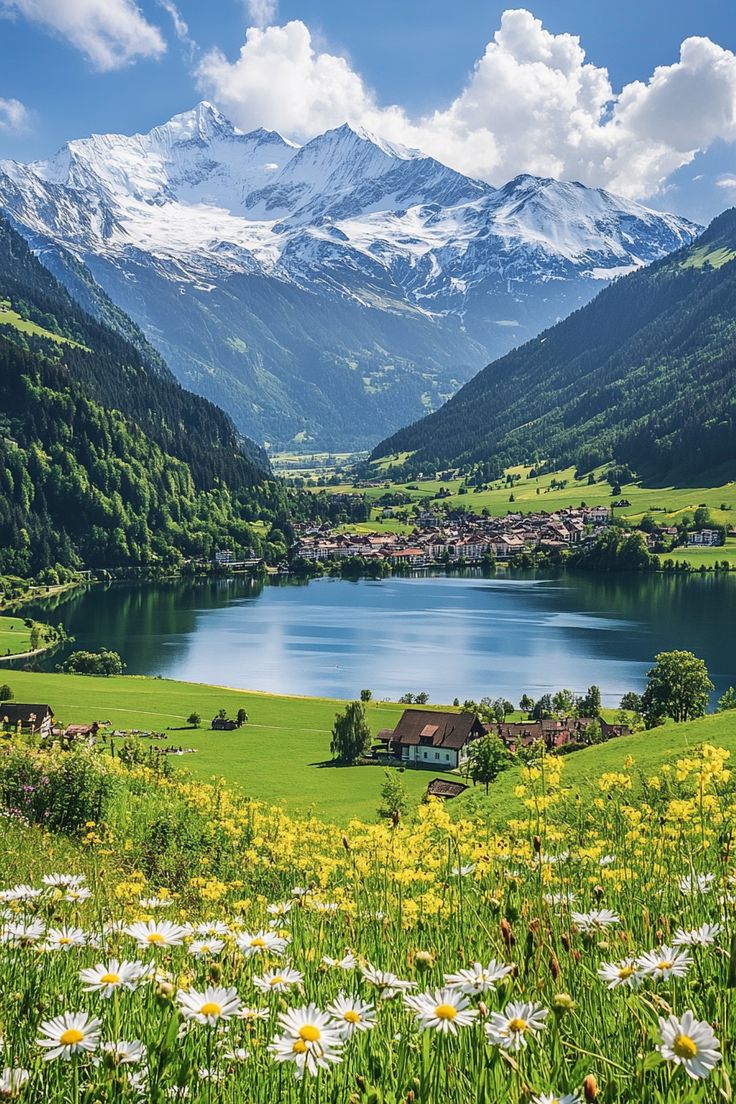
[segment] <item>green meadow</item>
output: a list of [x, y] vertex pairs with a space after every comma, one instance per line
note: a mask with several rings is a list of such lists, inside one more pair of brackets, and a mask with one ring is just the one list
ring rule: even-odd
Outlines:
[[[247, 796], [285, 806], [290, 813], [313, 813], [324, 819], [344, 824], [352, 817], [372, 820], [378, 807], [384, 770], [379, 766], [335, 767], [329, 765], [330, 734], [335, 715], [346, 703], [333, 699], [283, 696], [225, 689], [207, 685], [133, 676], [105, 678], [12, 671], [7, 674], [17, 700], [50, 704], [63, 724], [110, 720], [112, 727], [167, 732], [169, 745], [196, 748], [195, 754], [172, 758], [175, 766], [202, 781], [220, 776]], [[629, 754], [635, 758], [637, 768], [649, 774], [701, 741], [713, 742], [736, 753], [736, 710], [682, 725], [669, 724], [650, 732], [639, 733], [566, 756], [565, 782], [584, 792], [587, 779], [603, 772], [619, 770]], [[486, 800], [480, 789], [470, 791], [474, 800], [488, 801], [499, 820], [522, 811], [514, 793], [518, 772], [513, 768], [502, 775]], [[366, 709], [372, 733], [395, 724], [404, 707], [395, 703], [370, 702]], [[210, 721], [222, 707], [233, 717], [242, 706], [250, 717], [244, 728], [230, 732], [211, 732]], [[434, 772], [404, 769], [401, 775], [412, 803], [420, 801]], [[192, 712], [200, 712], [203, 727], [194, 730], [185, 721]], [[462, 808], [470, 795], [462, 795], [455, 807]]]

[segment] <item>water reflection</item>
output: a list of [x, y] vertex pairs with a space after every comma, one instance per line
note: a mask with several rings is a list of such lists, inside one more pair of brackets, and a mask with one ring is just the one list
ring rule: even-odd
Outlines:
[[[550, 576], [536, 575], [396, 578], [378, 582], [323, 579], [304, 585], [271, 585], [243, 579], [102, 585], [56, 599], [52, 610], [39, 606], [30, 613], [63, 623], [79, 648], [107, 645], [121, 651], [129, 671], [274, 691], [348, 697], [369, 686], [377, 697], [396, 697], [407, 690], [426, 690], [434, 701], [502, 694], [516, 701], [524, 689], [534, 695], [563, 686], [582, 691], [593, 681], [602, 687], [606, 702], [613, 704], [625, 690], [641, 688], [653, 655], [663, 649], [688, 648], [705, 658], [719, 692], [735, 681], [732, 628], [736, 580], [733, 576], [685, 577], [562, 573]], [[59, 663], [59, 652], [46, 665]]]

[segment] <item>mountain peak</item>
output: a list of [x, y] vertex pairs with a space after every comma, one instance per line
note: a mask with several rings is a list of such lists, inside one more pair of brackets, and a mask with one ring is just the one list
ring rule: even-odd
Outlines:
[[179, 142], [194, 141], [205, 142], [217, 137], [233, 137], [242, 133], [209, 101], [203, 100], [193, 108], [175, 115], [165, 123], [156, 127], [150, 132], [151, 136], [167, 133], [172, 141]]

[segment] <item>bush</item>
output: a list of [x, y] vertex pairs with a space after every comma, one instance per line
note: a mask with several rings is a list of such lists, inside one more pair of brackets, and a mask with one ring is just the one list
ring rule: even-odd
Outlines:
[[0, 795], [5, 808], [49, 829], [76, 835], [90, 823], [97, 823], [105, 817], [116, 786], [115, 779], [107, 772], [98, 756], [88, 749], [80, 749], [69, 752], [62, 752], [55, 748], [49, 751], [31, 752], [13, 748], [0, 758]]

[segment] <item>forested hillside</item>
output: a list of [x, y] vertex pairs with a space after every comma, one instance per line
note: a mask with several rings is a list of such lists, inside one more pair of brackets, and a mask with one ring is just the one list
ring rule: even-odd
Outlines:
[[27, 575], [55, 565], [139, 565], [210, 553], [223, 540], [241, 549], [260, 547], [260, 539], [244, 519], [278, 512], [279, 490], [267, 481], [267, 462], [254, 463], [255, 446], [248, 455], [230, 420], [214, 405], [181, 389], [152, 349], [150, 361], [124, 337], [89, 317], [32, 254], [23, 239], [0, 219], [0, 571]]
[[696, 478], [718, 467], [727, 478], [736, 474], [736, 209], [721, 214], [690, 247], [614, 283], [591, 303], [530, 342], [491, 364], [435, 413], [392, 436], [375, 449], [372, 459], [410, 452], [402, 470], [407, 473], [449, 466], [481, 464], [489, 478], [511, 464], [544, 460], [556, 468], [574, 464], [584, 471], [612, 459], [649, 478]]

